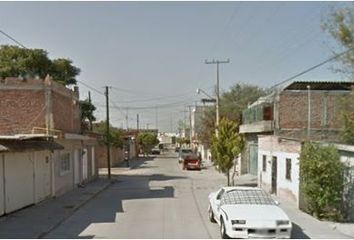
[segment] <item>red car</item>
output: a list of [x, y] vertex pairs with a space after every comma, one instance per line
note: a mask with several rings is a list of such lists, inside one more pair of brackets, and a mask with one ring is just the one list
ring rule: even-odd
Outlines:
[[188, 155], [184, 158], [183, 163], [183, 170], [188, 169], [186, 170], [193, 169], [201, 170], [201, 158], [198, 156], [194, 154], [190, 155]]

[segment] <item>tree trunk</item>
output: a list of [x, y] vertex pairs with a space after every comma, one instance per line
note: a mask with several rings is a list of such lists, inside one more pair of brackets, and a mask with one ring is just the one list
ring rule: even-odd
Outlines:
[[227, 186], [230, 186], [230, 170], [228, 170], [227, 173]]

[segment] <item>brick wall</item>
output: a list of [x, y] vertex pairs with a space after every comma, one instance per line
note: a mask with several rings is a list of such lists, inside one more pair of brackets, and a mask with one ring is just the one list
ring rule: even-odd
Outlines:
[[17, 78], [8, 78], [4, 79], [0, 79], [0, 134], [9, 135], [23, 133], [31, 133], [32, 128], [35, 127], [45, 128], [47, 110], [46, 99], [46, 86], [50, 88], [51, 92], [53, 118], [54, 126], [51, 128], [62, 130], [66, 132], [76, 133], [80, 133], [80, 112], [78, 98], [78, 94], [58, 83], [54, 82], [48, 77], [44, 82], [43, 80], [29, 79], [25, 81]]
[[[107, 168], [107, 149], [105, 145], [99, 144], [98, 144], [96, 148], [96, 156], [98, 160], [98, 167], [101, 168]], [[122, 149], [118, 148], [111, 148], [111, 166], [114, 167], [118, 166], [120, 163], [124, 161], [124, 153]]]
[[0, 135], [8, 135], [22, 133], [30, 133], [33, 126], [40, 127], [45, 127], [45, 115], [46, 111], [45, 109], [44, 92], [39, 90], [28, 90], [24, 91], [20, 90], [1, 90], [1, 86], [0, 88]]
[[[320, 139], [331, 138], [335, 139], [342, 126], [338, 106], [338, 99], [349, 92], [329, 91], [311, 91], [311, 134], [315, 138]], [[308, 91], [285, 91], [280, 94], [279, 105], [279, 125], [278, 134], [293, 137], [303, 137], [307, 134], [308, 118]]]

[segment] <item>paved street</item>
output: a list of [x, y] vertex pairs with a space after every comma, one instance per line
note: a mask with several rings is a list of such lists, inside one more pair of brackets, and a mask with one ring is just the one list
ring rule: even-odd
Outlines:
[[[130, 167], [121, 166], [112, 169], [114, 183], [109, 185], [107, 181], [101, 179], [88, 185], [84, 188], [79, 188], [62, 196], [14, 213], [0, 219], [0, 238], [155, 238], [220, 238], [218, 225], [209, 222], [206, 211], [208, 204], [207, 195], [225, 184], [225, 177], [216, 171], [212, 166], [200, 171], [183, 171], [178, 163], [174, 153], [167, 155], [162, 155], [156, 158], [142, 158], [132, 161]], [[334, 230], [332, 225], [318, 220], [300, 211], [287, 202], [278, 199], [281, 203], [280, 205], [289, 216], [293, 223], [292, 238], [348, 238], [348, 236]], [[248, 176], [236, 179], [237, 184], [249, 184], [252, 179]], [[72, 208], [68, 209], [69, 204]]]
[[[162, 155], [156, 158], [134, 160], [131, 168], [120, 167], [112, 169], [115, 182], [75, 212], [63, 222], [55, 227], [47, 234], [42, 234], [41, 238], [179, 238], [220, 238], [218, 225], [213, 223], [209, 222], [207, 215], [208, 202], [207, 197], [210, 192], [216, 190], [225, 183], [225, 177], [210, 167], [201, 171], [183, 171], [173, 152], [168, 155]], [[346, 238], [348, 237], [328, 227], [327, 223], [321, 222], [293, 208], [284, 201], [280, 206], [286, 211], [293, 222], [294, 226], [292, 237], [297, 238]]]

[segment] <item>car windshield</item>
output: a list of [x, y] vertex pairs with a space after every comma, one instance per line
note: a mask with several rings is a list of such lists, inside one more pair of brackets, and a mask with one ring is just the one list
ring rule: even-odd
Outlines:
[[188, 153], [192, 153], [192, 150], [190, 149], [183, 149], [180, 151], [184, 154]]
[[221, 200], [221, 204], [223, 205], [236, 204], [245, 204], [264, 205], [275, 205], [274, 201], [269, 194], [262, 190], [258, 189], [245, 189], [239, 190], [241, 189], [236, 189], [228, 192], [224, 194]]

